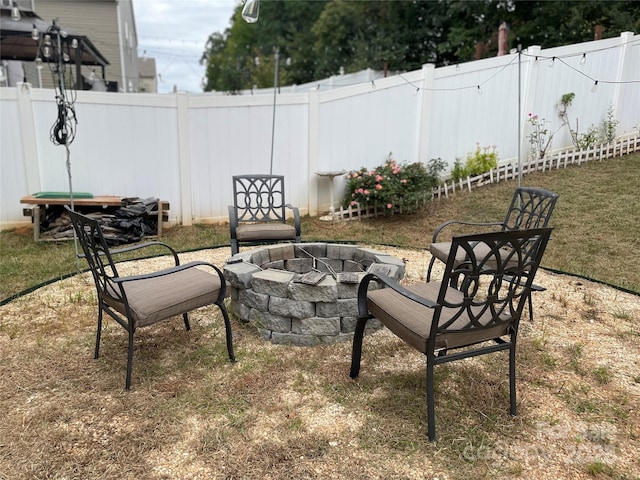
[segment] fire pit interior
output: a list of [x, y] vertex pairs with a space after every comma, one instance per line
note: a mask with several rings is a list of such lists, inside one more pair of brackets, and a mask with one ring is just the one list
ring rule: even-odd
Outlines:
[[[399, 280], [404, 277], [405, 267], [402, 260], [379, 251], [353, 245], [321, 243], [271, 245], [239, 253], [230, 258], [224, 266], [224, 273], [230, 291], [232, 312], [242, 321], [254, 324], [264, 339], [274, 343], [304, 346], [335, 343], [352, 339], [357, 319], [357, 290], [360, 279], [368, 272], [383, 273]], [[379, 328], [380, 324], [372, 319], [368, 324], [368, 328]]]

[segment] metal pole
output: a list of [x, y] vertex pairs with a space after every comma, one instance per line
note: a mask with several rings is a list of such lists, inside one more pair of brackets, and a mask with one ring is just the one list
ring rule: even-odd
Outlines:
[[521, 185], [522, 167], [521, 156], [521, 123], [522, 119], [521, 104], [521, 94], [522, 90], [521, 83], [521, 67], [522, 45], [518, 44], [518, 107], [518, 145], [517, 149], [518, 155], [518, 187], [522, 186]]
[[270, 175], [274, 174], [273, 173], [273, 157], [274, 147], [275, 127], [276, 107], [276, 103], [277, 93], [279, 82], [279, 48], [276, 48], [275, 53], [275, 60], [274, 83], [274, 92], [273, 107], [272, 130], [271, 148], [270, 167]]

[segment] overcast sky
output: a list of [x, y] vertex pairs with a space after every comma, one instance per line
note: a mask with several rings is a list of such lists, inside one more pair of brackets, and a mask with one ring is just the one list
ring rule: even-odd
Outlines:
[[236, 6], [242, 0], [133, 0], [138, 44], [138, 53], [141, 58], [145, 55], [155, 58], [158, 77], [158, 93], [172, 93], [175, 84], [177, 91], [202, 92], [201, 86], [205, 68], [199, 64], [208, 36], [214, 32], [222, 32], [230, 26], [230, 19]]

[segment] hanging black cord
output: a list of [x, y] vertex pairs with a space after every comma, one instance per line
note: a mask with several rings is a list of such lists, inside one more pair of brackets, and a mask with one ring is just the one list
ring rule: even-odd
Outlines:
[[50, 136], [50, 140], [57, 145], [68, 145], [72, 143], [75, 137], [75, 133], [77, 121], [73, 105], [65, 101], [62, 95], [57, 96], [57, 116], [51, 129]]

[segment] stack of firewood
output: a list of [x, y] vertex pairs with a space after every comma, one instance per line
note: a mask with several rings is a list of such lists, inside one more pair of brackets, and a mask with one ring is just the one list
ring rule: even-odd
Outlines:
[[[156, 236], [158, 231], [158, 198], [152, 198], [142, 199], [135, 197], [133, 198], [124, 198], [120, 207], [75, 207], [76, 211], [97, 220], [100, 224], [107, 242], [111, 245], [118, 245], [138, 242], [146, 236]], [[40, 226], [40, 238], [44, 240], [59, 240], [72, 239], [74, 235], [71, 221], [64, 207], [49, 206], [46, 211], [46, 215]]]

